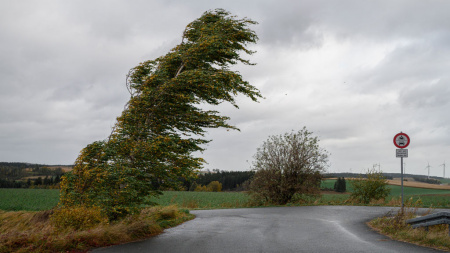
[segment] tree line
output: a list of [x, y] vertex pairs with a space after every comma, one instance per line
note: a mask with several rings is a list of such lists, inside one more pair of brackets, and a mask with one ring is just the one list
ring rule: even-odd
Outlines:
[[0, 178], [0, 188], [58, 188], [60, 183], [62, 174], [61, 175], [51, 176], [40, 177], [40, 176], [36, 178], [29, 178], [25, 180], [14, 180], [4, 179]]
[[414, 176], [416, 177], [413, 177], [414, 180], [418, 182], [421, 182], [431, 184], [441, 184], [441, 181], [437, 179], [430, 178], [424, 177]]
[[[61, 180], [61, 176], [65, 173], [61, 167], [57, 167], [45, 165], [19, 162], [0, 162], [0, 188], [52, 188], [57, 185]], [[69, 167], [67, 166], [61, 166], [64, 167]]]
[[248, 189], [249, 180], [254, 176], [255, 172], [253, 171], [221, 171], [215, 168], [212, 172], [210, 171], [203, 173], [199, 174], [195, 180], [191, 181], [185, 181], [183, 184], [185, 189], [190, 191], [194, 191], [197, 186], [206, 186], [215, 181], [219, 182], [222, 186], [222, 191], [240, 191]]

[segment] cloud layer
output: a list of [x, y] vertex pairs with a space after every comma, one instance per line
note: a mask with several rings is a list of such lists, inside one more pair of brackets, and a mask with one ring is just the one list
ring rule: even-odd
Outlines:
[[217, 109], [230, 116], [232, 121], [242, 131], [210, 130], [208, 136], [212, 141], [202, 155], [209, 163], [205, 168], [227, 170], [248, 170], [257, 147], [269, 136], [300, 129], [305, 126], [320, 137], [322, 146], [331, 153], [329, 172], [361, 172], [379, 163], [383, 171], [400, 172], [400, 160], [395, 157], [394, 135], [401, 131], [408, 133], [411, 138], [409, 157], [405, 159], [406, 173], [427, 174], [425, 167], [430, 162], [432, 175], [442, 176], [444, 160], [449, 160], [450, 135], [449, 98], [450, 33], [447, 27], [450, 17], [447, 13], [450, 2], [444, 1], [314, 1], [173, 1], [152, 0], [148, 1], [81, 1], [71, 2], [49, 1], [0, 2], [0, 86], [0, 161], [20, 161], [53, 164], [72, 164], [82, 148], [93, 141], [106, 138], [129, 96], [125, 86], [125, 77], [129, 69], [141, 62], [164, 54], [181, 41], [181, 33], [186, 25], [209, 9], [224, 8], [241, 17], [248, 17], [259, 22], [254, 28], [261, 39], [253, 48], [258, 51], [255, 55], [246, 57], [258, 65], [235, 67], [247, 80], [260, 89], [265, 98], [257, 104], [239, 96], [239, 110], [227, 105], [220, 105]]

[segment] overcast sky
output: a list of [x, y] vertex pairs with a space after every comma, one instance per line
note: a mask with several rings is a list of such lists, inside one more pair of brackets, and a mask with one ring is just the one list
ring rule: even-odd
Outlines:
[[129, 97], [125, 84], [125, 77], [129, 70], [141, 62], [159, 57], [181, 42], [181, 35], [186, 25], [210, 9], [223, 8], [240, 17], [248, 17], [260, 23], [253, 27], [261, 40], [252, 47], [258, 53], [246, 57], [258, 65], [236, 67], [243, 77], [260, 90], [265, 99], [256, 104], [243, 96], [238, 98], [240, 110], [225, 104], [217, 108], [242, 131], [210, 130], [207, 137], [212, 140], [202, 155], [209, 163], [204, 168], [226, 170], [248, 170], [257, 148], [271, 135], [276, 135], [306, 127], [321, 139], [320, 145], [331, 153], [329, 172], [363, 172], [377, 164], [385, 172], [400, 172], [400, 158], [396, 158], [393, 137], [402, 130], [410, 136], [409, 157], [404, 159], [406, 173], [428, 174], [426, 167], [430, 163], [430, 175], [442, 176], [444, 160], [448, 163], [446, 176], [450, 177], [450, 27], [450, 1], [397, 0], [375, 1], [266, 0], [242, 1], [181, 0], [85, 1], [14, 1], [0, 0], [0, 161], [54, 164], [73, 164], [81, 149], [93, 141], [106, 139]]

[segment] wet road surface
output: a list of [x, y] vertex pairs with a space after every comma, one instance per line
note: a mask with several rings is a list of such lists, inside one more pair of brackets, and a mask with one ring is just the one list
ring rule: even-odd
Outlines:
[[371, 230], [365, 223], [373, 218], [382, 216], [389, 212], [399, 210], [389, 207], [322, 206], [307, 206], [303, 207], [282, 207], [237, 209], [203, 210], [192, 211], [196, 218], [181, 225], [167, 230], [162, 234], [147, 240], [99, 249], [92, 251], [98, 253], [135, 252], [183, 252], [196, 253], [211, 252], [215, 253], [226, 252], [362, 252], [409, 252], [440, 252], [435, 250], [392, 240]]

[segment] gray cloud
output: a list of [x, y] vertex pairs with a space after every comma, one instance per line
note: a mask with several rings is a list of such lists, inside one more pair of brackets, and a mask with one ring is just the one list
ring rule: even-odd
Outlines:
[[0, 3], [0, 126], [0, 160], [68, 164], [73, 162], [82, 148], [93, 141], [106, 138], [129, 97], [125, 84], [125, 77], [129, 69], [143, 61], [161, 56], [180, 43], [182, 32], [186, 25], [209, 9], [224, 8], [241, 17], [248, 17], [260, 23], [254, 27], [261, 40], [253, 47], [259, 53], [245, 57], [258, 64], [254, 66], [238, 66], [234, 68], [259, 89], [266, 98], [255, 104], [245, 97], [238, 97], [239, 110], [227, 105], [217, 107], [242, 131], [211, 130], [207, 137], [213, 140], [202, 155], [209, 163], [206, 167], [211, 169], [236, 170], [248, 169], [256, 149], [269, 136], [300, 129], [305, 126], [320, 137], [322, 145], [332, 154], [330, 170], [360, 172], [379, 162], [384, 171], [399, 171], [398, 161], [394, 156], [393, 136], [401, 130], [411, 135], [412, 141], [407, 165], [409, 172], [426, 173], [423, 169], [428, 161], [437, 168], [446, 158], [450, 144], [448, 89], [449, 46], [450, 34], [446, 26], [450, 21], [448, 1], [366, 1], [350, 0], [338, 1], [316, 0], [288, 1], [211, 1], [205, 0], [187, 1], [62, 1], [17, 1]]

